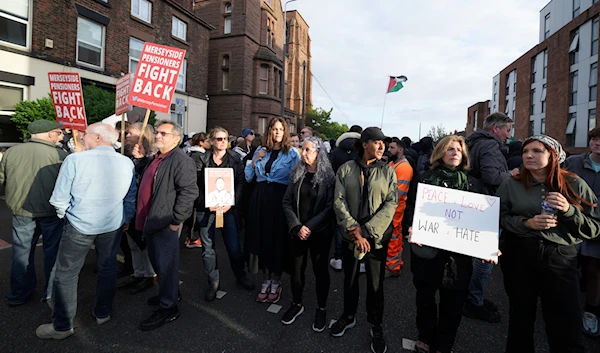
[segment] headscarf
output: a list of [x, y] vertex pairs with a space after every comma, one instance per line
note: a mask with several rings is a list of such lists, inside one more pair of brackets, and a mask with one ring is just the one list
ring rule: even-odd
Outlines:
[[[566, 154], [563, 149], [561, 144], [558, 141], [551, 137], [546, 135], [535, 135], [530, 137], [529, 137], [522, 143], [524, 147], [528, 141], [533, 140], [538, 141], [544, 144], [552, 149], [558, 156], [558, 161], [560, 165], [566, 160]], [[521, 153], [523, 148], [521, 147]]]

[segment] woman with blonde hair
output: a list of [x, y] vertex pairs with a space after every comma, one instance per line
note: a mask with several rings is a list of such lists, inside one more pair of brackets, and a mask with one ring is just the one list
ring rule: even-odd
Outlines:
[[264, 280], [257, 298], [257, 302], [268, 302], [275, 303], [279, 301], [282, 290], [280, 280], [283, 268], [283, 243], [287, 233], [282, 203], [287, 187], [290, 182], [290, 173], [300, 159], [298, 151], [291, 147], [288, 123], [280, 117], [274, 117], [270, 122], [263, 138], [262, 146], [258, 148], [254, 154], [251, 162], [246, 165], [245, 170], [246, 182], [257, 181], [250, 201], [246, 237], [246, 245], [250, 272], [257, 273], [259, 268], [263, 269]]
[[[462, 316], [462, 309], [467, 296], [472, 270], [472, 257], [411, 242], [412, 226], [409, 230], [409, 243], [411, 243], [411, 270], [413, 274], [413, 283], [416, 288], [416, 323], [419, 334], [415, 352], [421, 353], [432, 352], [447, 353], [451, 352]], [[405, 214], [408, 224], [412, 224], [416, 200], [418, 183], [428, 184], [458, 190], [480, 193], [485, 191], [475, 178], [468, 175], [470, 160], [464, 138], [453, 135], [443, 138], [434, 148], [429, 161], [431, 165], [429, 169], [422, 171], [411, 181]], [[439, 308], [436, 302], [436, 294], [439, 290]]]

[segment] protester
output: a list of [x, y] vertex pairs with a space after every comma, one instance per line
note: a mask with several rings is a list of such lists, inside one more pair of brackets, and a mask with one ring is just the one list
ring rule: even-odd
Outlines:
[[433, 138], [429, 136], [424, 136], [426, 137], [421, 138], [419, 142], [420, 150], [418, 157], [416, 161], [416, 171], [419, 172], [429, 169], [430, 165], [430, 159], [433, 149]]
[[[200, 232], [204, 227], [200, 227], [199, 224], [200, 220], [197, 219], [197, 214], [196, 203], [192, 213], [192, 214], [184, 223], [182, 227], [182, 233], [185, 237], [184, 243], [187, 248], [201, 248], [202, 244]], [[210, 141], [206, 133], [201, 132], [193, 135], [190, 141], [190, 148], [187, 153], [194, 161], [198, 172], [201, 165], [199, 160], [204, 152], [211, 147]], [[204, 190], [199, 190], [200, 194], [202, 194]]]
[[300, 143], [299, 139], [298, 134], [294, 133], [291, 133], [290, 142], [292, 147], [297, 149], [300, 152], [298, 153], [302, 153], [301, 149], [300, 148]]
[[577, 250], [575, 245], [586, 239], [597, 237], [600, 231], [600, 210], [597, 205], [598, 201], [592, 189], [582, 179], [560, 167], [565, 158], [562, 146], [550, 136], [536, 135], [525, 139], [522, 148], [524, 167], [521, 174], [507, 179], [500, 186], [496, 195], [500, 197], [501, 250], [503, 254], [501, 262], [505, 288], [509, 299], [509, 325], [506, 352], [534, 352], [533, 340], [538, 298], [540, 296], [547, 337], [551, 352], [585, 352], [581, 340], [581, 316], [579, 298], [579, 275], [577, 267]]
[[413, 177], [413, 170], [404, 155], [405, 147], [404, 143], [395, 136], [390, 143], [388, 148], [389, 156], [388, 163], [394, 169], [397, 181], [398, 193], [398, 204], [394, 215], [393, 222], [394, 227], [391, 239], [389, 243], [388, 248], [385, 272], [385, 277], [395, 277], [400, 276], [402, 267], [404, 264], [403, 260], [402, 233], [402, 222], [406, 205], [406, 201], [411, 181]]
[[[120, 243], [120, 248], [123, 254], [124, 259], [123, 263], [119, 265], [118, 274], [118, 278], [124, 277], [126, 276], [131, 277], [134, 272], [132, 256], [132, 252], [130, 247], [126, 236], [122, 236]], [[118, 140], [113, 146], [117, 153], [121, 153], [121, 129], [122, 121], [118, 121], [115, 125], [115, 129], [118, 134]], [[131, 125], [127, 120], [123, 125], [126, 131], [128, 131]], [[130, 145], [128, 153], [130, 157], [133, 146], [134, 145]], [[126, 152], [124, 146], [124, 153]]]
[[[357, 152], [354, 146], [360, 139], [360, 135], [362, 132], [362, 128], [357, 125], [353, 125], [348, 132], [342, 134], [336, 141], [336, 148], [332, 150], [330, 158], [333, 170], [336, 174], [341, 165], [355, 158]], [[343, 255], [342, 248], [342, 240], [339, 231], [336, 226], [335, 235], [335, 249], [334, 256], [330, 261], [330, 266], [337, 270], [342, 270], [342, 259]], [[361, 270], [365, 265], [361, 264]]]
[[413, 171], [416, 167], [416, 162], [418, 158], [418, 154], [412, 147], [412, 143], [411, 139], [407, 136], [405, 136], [400, 140], [404, 143], [405, 147], [405, 156], [413, 168]]
[[242, 137], [243, 135], [242, 141], [237, 144], [233, 149], [237, 153], [240, 155], [240, 159], [244, 159], [249, 152], [250, 154], [252, 143], [255, 138], [255, 132], [251, 129], [246, 128], [242, 130]]
[[308, 137], [312, 137], [314, 135], [312, 127], [306, 126], [303, 128], [302, 128], [299, 136], [300, 138], [300, 143], [301, 145], [304, 140], [304, 139]]
[[205, 208], [205, 198], [211, 195], [204, 195], [205, 168], [228, 168], [233, 169], [234, 179], [232, 180], [234, 187], [235, 205], [241, 205], [242, 190], [244, 183], [244, 168], [238, 154], [226, 148], [228, 132], [223, 128], [215, 126], [210, 133], [209, 138], [212, 148], [201, 155], [199, 160], [200, 164], [196, 165], [198, 173], [198, 185], [201, 192], [196, 202], [197, 215], [196, 219], [200, 224], [200, 234], [203, 246], [202, 251], [203, 266], [208, 282], [208, 287], [205, 293], [205, 301], [212, 301], [216, 298], [216, 294], [220, 287], [220, 281], [215, 244], [215, 221], [217, 212], [223, 212], [223, 227], [221, 231], [232, 269], [239, 285], [248, 290], [255, 290], [255, 285], [246, 275], [244, 268], [244, 257], [240, 243], [235, 206], [218, 202], [213, 207]]
[[[510, 136], [513, 120], [502, 113], [493, 113], [484, 120], [483, 129], [473, 132], [467, 139], [467, 143], [471, 157], [472, 167], [470, 174], [483, 184], [489, 195], [495, 195], [497, 189], [504, 180], [519, 173], [519, 169], [508, 170], [506, 159], [501, 152], [501, 148]], [[483, 262], [478, 259], [473, 259], [473, 273], [469, 288], [469, 292], [463, 313], [467, 317], [494, 323], [500, 322], [501, 317], [496, 304], [484, 298], [484, 288], [491, 274], [493, 265], [487, 262]]]
[[[155, 285], [157, 280], [156, 275], [149, 258], [146, 239], [143, 236], [143, 232], [135, 227], [135, 214], [130, 223], [128, 229], [124, 231], [124, 236], [131, 250], [133, 273], [123, 281], [117, 284], [117, 289], [130, 289], [129, 294], [137, 294], [147, 290]], [[133, 150], [138, 143], [143, 124], [139, 122], [131, 125], [126, 136], [124, 149], [125, 155], [132, 160], [135, 166], [136, 187], [139, 188], [143, 171], [150, 162], [150, 157], [153, 152], [154, 138], [154, 132], [152, 127], [147, 125], [143, 135], [141, 145], [136, 149], [140, 153], [133, 154]]]
[[263, 271], [264, 279], [256, 300], [260, 302], [268, 302], [275, 303], [279, 301], [282, 290], [280, 280], [283, 268], [283, 241], [287, 234], [284, 214], [282, 207], [282, 201], [290, 181], [289, 174], [299, 161], [300, 157], [296, 149], [291, 148], [290, 141], [289, 128], [285, 120], [279, 117], [274, 117], [270, 122], [261, 147], [255, 153], [252, 160], [245, 168], [246, 182], [257, 181], [250, 202], [247, 227], [246, 228], [246, 245], [250, 272], [257, 273], [260, 267]]
[[[173, 121], [157, 121], [155, 143], [158, 151], [144, 171], [138, 192], [136, 218], [136, 229], [142, 230], [144, 236], [147, 240], [148, 251], [152, 265], [158, 275], [159, 295], [152, 297], [148, 300], [148, 305], [160, 305], [159, 309], [141, 323], [140, 328], [145, 331], [154, 329], [174, 320], [180, 315], [177, 304], [180, 299], [178, 270], [179, 262], [179, 242], [178, 238], [181, 225], [192, 214], [194, 201], [198, 196], [198, 188], [196, 184], [196, 168], [192, 159], [187, 156], [181, 149], [177, 148], [183, 136], [183, 129]], [[138, 149], [137, 145], [134, 151]]]
[[[67, 145], [69, 152], [73, 153], [75, 152], [79, 152], [83, 151], [85, 147], [83, 143], [84, 131], [80, 130], [76, 130], [76, 134], [73, 134], [74, 130], [72, 130], [72, 137], [68, 140]], [[77, 145], [75, 145], [74, 136], [76, 136], [77, 140]]]
[[122, 228], [127, 229], [129, 221], [134, 214], [136, 189], [134, 166], [130, 159], [115, 152], [113, 146], [118, 137], [117, 131], [108, 124], [94, 123], [86, 129], [83, 140], [86, 151], [69, 155], [62, 164], [50, 202], [55, 208], [59, 218], [67, 218], [61, 240], [56, 263], [52, 304], [52, 323], [40, 325], [36, 331], [37, 337], [44, 339], [63, 339], [74, 334], [73, 322], [77, 309], [77, 296], [78, 278], [91, 245], [95, 244], [98, 272], [96, 295], [92, 312], [98, 325], [109, 322], [116, 290], [117, 272], [116, 256], [120, 241]]
[[[418, 244], [411, 243], [411, 270], [413, 274], [413, 283], [416, 289], [416, 325], [419, 333], [415, 348], [418, 353], [434, 352], [447, 353], [451, 352], [461, 320], [463, 306], [466, 300], [472, 271], [472, 260], [469, 256]], [[468, 175], [470, 161], [468, 152], [463, 138], [453, 135], [444, 137], [433, 150], [430, 161], [431, 168], [418, 174], [414, 177], [410, 187], [405, 216], [408, 222], [412, 224], [416, 200], [418, 183], [428, 184], [453, 189], [472, 192], [483, 192], [483, 188], [475, 178]], [[439, 292], [439, 308], [436, 302], [436, 292]], [[409, 243], [412, 233], [412, 228], [409, 228]]]
[[522, 143], [521, 141], [514, 141], [509, 144], [508, 148], [508, 152], [507, 165], [508, 170], [519, 169], [523, 166], [523, 161], [521, 153], [521, 149]]
[[12, 221], [12, 260], [10, 278], [10, 290], [5, 295], [10, 306], [25, 304], [35, 289], [37, 284], [34, 262], [36, 245], [41, 234], [43, 234], [44, 272], [44, 288], [42, 298], [46, 300], [52, 296], [52, 269], [55, 263], [64, 222], [56, 216], [56, 212], [49, 201], [61, 164], [68, 154], [56, 146], [63, 134], [60, 124], [47, 120], [34, 120], [27, 128], [32, 135], [28, 142], [11, 147], [5, 152], [0, 164], [0, 184], [5, 187], [6, 204], [13, 214]]
[[330, 282], [328, 267], [328, 259], [333, 233], [334, 224], [333, 205], [333, 193], [335, 182], [335, 175], [332, 169], [321, 139], [314, 137], [309, 137], [304, 140], [302, 151], [302, 159], [292, 171], [291, 180], [283, 200], [283, 207], [291, 240], [291, 247], [290, 251], [292, 258], [291, 280], [293, 299], [292, 305], [282, 317], [282, 323], [288, 325], [293, 323], [298, 316], [304, 312], [303, 299], [303, 292], [309, 249], [314, 274], [316, 279], [317, 307], [312, 327], [315, 332], [323, 332], [326, 326], [326, 306]]
[[[600, 243], [596, 240], [590, 240], [584, 239], [582, 243], [578, 244], [578, 248], [579, 252], [582, 257], [582, 269], [585, 280], [587, 280], [585, 305], [583, 316], [583, 332], [587, 335], [594, 338], [600, 337], [600, 331], [598, 328], [598, 319], [600, 316]], [[569, 157], [566, 161], [565, 165], [567, 169], [586, 181], [596, 196], [600, 195], [600, 150], [600, 128], [594, 128], [588, 134], [588, 140], [590, 151], [582, 154]]]
[[330, 334], [336, 337], [342, 337], [346, 330], [355, 326], [359, 294], [359, 260], [364, 257], [366, 266], [367, 286], [366, 304], [367, 308], [367, 321], [372, 325], [371, 332], [372, 339], [371, 350], [375, 353], [387, 351], [382, 328], [383, 312], [383, 286], [387, 248], [393, 229], [393, 217], [398, 204], [396, 176], [392, 168], [380, 160], [385, 150], [385, 143], [390, 141], [379, 128], [369, 127], [362, 132], [360, 141], [357, 145], [357, 155], [355, 159], [344, 164], [337, 172], [334, 199], [334, 209], [342, 238], [347, 243], [343, 246], [344, 288], [344, 311], [337, 321], [330, 327]]
[[237, 138], [235, 135], [229, 135], [229, 138], [228, 149], [232, 149], [234, 148], [236, 144]]

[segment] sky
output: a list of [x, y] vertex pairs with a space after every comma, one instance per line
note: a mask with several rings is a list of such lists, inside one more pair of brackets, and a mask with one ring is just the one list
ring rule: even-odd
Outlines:
[[[332, 119], [342, 124], [367, 126], [381, 126], [384, 99], [386, 99], [383, 130], [386, 135], [399, 137], [407, 136], [416, 141], [419, 137], [419, 124], [421, 124], [421, 137], [425, 136], [431, 127], [442, 123], [448, 132], [465, 130], [468, 106], [492, 98], [492, 78], [539, 42], [539, 12], [550, 0], [431, 0], [427, 1], [395, 0], [299, 0], [288, 4], [287, 10], [297, 9], [310, 26], [313, 82], [313, 107], [333, 108]], [[396, 93], [385, 94], [390, 76], [406, 75], [408, 79], [403, 89]]]

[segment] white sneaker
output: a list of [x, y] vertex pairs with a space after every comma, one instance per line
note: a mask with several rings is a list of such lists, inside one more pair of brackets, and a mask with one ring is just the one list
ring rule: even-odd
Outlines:
[[96, 320], [97, 324], [100, 325], [107, 323], [111, 318], [111, 316], [109, 314], [107, 317], [103, 318], [98, 318], [92, 309], [92, 314]]
[[70, 336], [74, 334], [74, 330], [72, 329], [65, 331], [57, 331], [54, 329], [53, 322], [48, 324], [43, 324], [39, 326], [36, 330], [36, 334], [38, 338], [43, 339], [52, 339], [61, 340]]
[[598, 326], [598, 321], [597, 317], [593, 314], [589, 312], [584, 312], [583, 315], [583, 332], [588, 336], [596, 338], [596, 337], [600, 337], [600, 332]]
[[332, 258], [329, 263], [332, 268], [336, 270], [341, 270], [342, 268], [342, 261], [343, 260], [339, 259]]
[[364, 273], [366, 272], [365, 265], [364, 263], [360, 263], [360, 273]]

